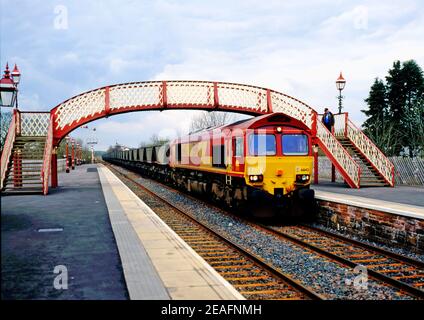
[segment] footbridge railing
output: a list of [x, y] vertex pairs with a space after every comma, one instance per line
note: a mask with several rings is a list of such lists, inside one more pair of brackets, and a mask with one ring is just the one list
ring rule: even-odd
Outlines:
[[1, 173], [0, 180], [1, 186], [0, 184], [0, 189], [3, 189], [3, 186], [12, 153], [12, 151], [14, 143], [16, 137], [17, 125], [18, 114], [17, 110], [14, 110], [11, 120], [7, 135], [5, 139], [1, 155]]
[[60, 140], [69, 132], [86, 122], [111, 115], [125, 112], [143, 110], [192, 109], [231, 111], [253, 115], [260, 115], [273, 112], [282, 112], [305, 123], [311, 129], [314, 110], [304, 103], [290, 96], [268, 89], [248, 85], [218, 82], [198, 81], [150, 81], [143, 82], [127, 83], [104, 87], [84, 93], [69, 99], [60, 104], [51, 111], [54, 116], [54, 128], [55, 138]]
[[346, 136], [355, 146], [361, 153], [370, 163], [383, 177], [388, 184], [393, 187], [395, 182], [395, 172], [393, 163], [389, 160], [379, 148], [352, 122], [349, 119], [346, 123]]
[[336, 167], [351, 188], [360, 188], [360, 181], [361, 171], [360, 167], [350, 155], [347, 150], [343, 147], [337, 139], [324, 125], [318, 118], [316, 124], [316, 137], [318, 138], [318, 142], [321, 148], [327, 156]]
[[50, 112], [49, 111], [45, 112], [19, 112], [20, 122], [20, 132], [19, 132], [21, 136], [46, 136], [48, 127], [50, 122]]
[[54, 116], [50, 115], [50, 121], [47, 130], [46, 140], [45, 143], [43, 161], [43, 165], [41, 173], [41, 177], [43, 189], [43, 194], [46, 195], [48, 194], [49, 181], [50, 175], [51, 162], [53, 147], [53, 117]]

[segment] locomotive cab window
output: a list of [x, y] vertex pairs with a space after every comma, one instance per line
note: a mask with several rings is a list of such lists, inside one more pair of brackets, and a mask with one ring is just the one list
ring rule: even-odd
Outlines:
[[287, 135], [282, 135], [282, 146], [283, 154], [286, 155], [308, 155], [309, 151], [308, 146], [308, 138], [306, 135], [300, 134], [285, 134]]
[[235, 157], [243, 157], [244, 153], [243, 146], [243, 137], [235, 137], [234, 140], [234, 153]]
[[249, 155], [254, 156], [272, 156], [276, 155], [276, 137], [272, 134], [250, 134], [248, 141], [249, 151]]

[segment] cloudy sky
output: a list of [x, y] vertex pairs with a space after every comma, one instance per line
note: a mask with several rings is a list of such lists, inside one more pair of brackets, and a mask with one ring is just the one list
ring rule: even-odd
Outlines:
[[[211, 1], [159, 0], [155, 1], [121, 0], [62, 1], [48, 0], [1, 0], [1, 68], [7, 63], [18, 63], [22, 74], [19, 103], [22, 110], [49, 110], [64, 100], [85, 91], [109, 84], [133, 81], [187, 79], [237, 82], [267, 87], [294, 96], [321, 111], [325, 105], [337, 110], [335, 80], [341, 70], [347, 80], [345, 95], [345, 108], [358, 125], [365, 121], [361, 111], [374, 77], [384, 77], [393, 61], [414, 59], [424, 67], [424, 4], [421, 0], [387, 1], [347, 1], [337, 0], [297, 1], [269, 0]], [[99, 151], [117, 142], [135, 147], [156, 132], [169, 137], [176, 132], [186, 132], [194, 112], [182, 111], [161, 112], [137, 112], [116, 116], [89, 124], [91, 128], [96, 127]], [[86, 139], [90, 135], [89, 130], [77, 129], [72, 135]]]

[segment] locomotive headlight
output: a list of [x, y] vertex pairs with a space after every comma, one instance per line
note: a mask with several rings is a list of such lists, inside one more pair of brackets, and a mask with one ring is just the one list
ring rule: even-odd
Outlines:
[[252, 182], [259, 182], [263, 181], [263, 175], [249, 175], [249, 181]]
[[282, 132], [282, 128], [281, 127], [277, 127], [276, 130], [278, 133]]
[[296, 175], [296, 182], [304, 183], [309, 181], [310, 177], [310, 175], [306, 174], [302, 174], [304, 175]]

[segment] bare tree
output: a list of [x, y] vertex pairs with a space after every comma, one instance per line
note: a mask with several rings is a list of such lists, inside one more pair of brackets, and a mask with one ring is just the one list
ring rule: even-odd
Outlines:
[[145, 147], [162, 145], [169, 142], [171, 140], [168, 138], [159, 137], [157, 134], [153, 134], [149, 139], [148, 141], [144, 141], [140, 142], [139, 147]]
[[205, 111], [200, 114], [192, 118], [190, 126], [190, 132], [198, 131], [198, 130], [225, 125], [230, 123], [234, 121], [234, 115], [230, 113], [226, 112], [217, 111], [213, 111], [209, 112]]
[[1, 112], [0, 119], [1, 119], [0, 128], [0, 150], [3, 150], [3, 146], [7, 135], [12, 117], [12, 113], [10, 112]]

